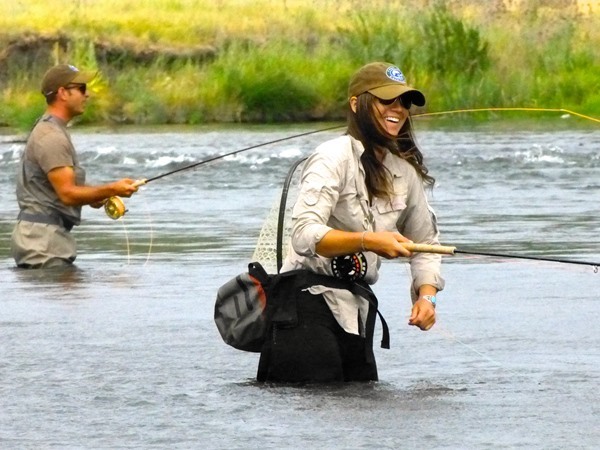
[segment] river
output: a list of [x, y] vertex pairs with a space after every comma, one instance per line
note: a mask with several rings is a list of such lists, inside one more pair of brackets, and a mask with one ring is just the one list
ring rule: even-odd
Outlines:
[[[376, 349], [380, 382], [318, 386], [261, 385], [254, 382], [258, 355], [235, 350], [222, 342], [212, 319], [217, 287], [244, 269], [253, 256], [261, 228], [273, 205], [279, 201], [282, 183], [291, 164], [326, 139], [342, 134], [337, 128], [240, 152], [147, 184], [126, 202], [128, 213], [116, 222], [99, 210], [85, 208], [83, 224], [74, 231], [79, 244], [77, 271], [61, 272], [15, 270], [8, 248], [17, 209], [14, 193], [14, 177], [23, 144], [10, 135], [0, 135], [0, 447], [9, 449], [74, 448], [341, 449], [378, 448], [493, 449], [497, 448], [592, 449], [600, 443], [600, 329], [600, 275], [593, 266], [462, 255], [444, 257], [445, 290], [438, 297], [438, 323], [426, 334], [407, 325], [410, 308], [406, 262], [385, 260], [375, 291], [391, 331], [391, 350]], [[466, 249], [582, 261], [600, 261], [600, 129], [562, 126], [531, 130], [489, 127], [461, 130], [417, 126], [417, 135], [431, 173], [438, 179], [430, 200], [438, 215], [443, 243]], [[91, 184], [124, 177], [149, 178], [212, 157], [309, 131], [325, 125], [219, 127], [95, 130], [73, 128], [72, 135]]]

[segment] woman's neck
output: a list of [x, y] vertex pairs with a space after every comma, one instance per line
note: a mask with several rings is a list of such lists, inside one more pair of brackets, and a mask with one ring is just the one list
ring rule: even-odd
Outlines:
[[383, 162], [384, 159], [387, 152], [387, 149], [383, 147], [374, 147], [374, 153], [376, 158], [380, 163]]

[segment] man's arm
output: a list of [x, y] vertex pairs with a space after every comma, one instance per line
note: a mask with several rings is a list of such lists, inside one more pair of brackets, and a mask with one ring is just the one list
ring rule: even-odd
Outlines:
[[76, 185], [76, 177], [73, 167], [66, 166], [53, 169], [48, 173], [48, 178], [61, 202], [68, 206], [76, 206], [94, 204], [112, 196], [116, 196], [129, 197], [139, 189], [135, 180], [126, 178], [107, 184], [96, 186], [80, 186]]

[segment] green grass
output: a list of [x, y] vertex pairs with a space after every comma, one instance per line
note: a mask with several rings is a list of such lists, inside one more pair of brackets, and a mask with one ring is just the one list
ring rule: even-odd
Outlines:
[[[26, 53], [0, 54], [0, 124], [25, 130], [46, 106], [38, 92], [41, 75], [52, 63], [69, 62], [82, 68], [99, 71], [86, 114], [81, 118], [84, 123], [185, 124], [244, 122], [276, 123], [344, 119], [348, 77], [363, 64], [377, 59], [397, 63], [411, 83], [425, 92], [428, 112], [467, 108], [512, 107], [564, 108], [600, 118], [600, 32], [595, 25], [600, 17], [600, 6], [587, 10], [543, 6], [544, 2], [525, 2], [519, 10], [502, 9], [499, 1], [432, 2], [424, 0], [406, 1], [310, 0], [150, 0], [126, 3], [119, 0], [25, 0], [6, 3], [0, 22], [0, 49], [16, 39], [63, 36], [66, 45]], [[104, 61], [97, 53], [98, 44], [127, 50], [119, 60]], [[168, 57], [184, 49], [212, 49], [208, 58]], [[147, 49], [162, 49], [162, 54], [146, 62], [136, 61], [131, 55]]]

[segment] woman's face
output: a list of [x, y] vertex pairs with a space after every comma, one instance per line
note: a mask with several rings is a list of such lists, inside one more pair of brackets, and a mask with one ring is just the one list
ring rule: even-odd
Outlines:
[[[400, 97], [390, 100], [382, 100], [374, 96], [373, 107], [373, 113], [375, 118], [387, 133], [392, 136], [398, 136], [399, 133], [408, 117], [409, 113], [408, 109], [403, 104]], [[353, 97], [350, 99], [352, 111], [356, 112], [357, 98]]]

